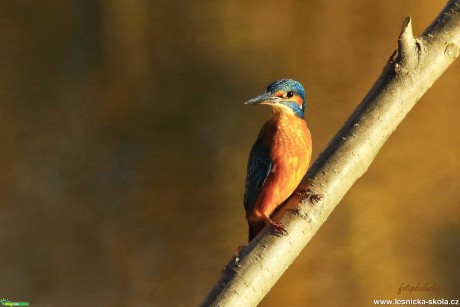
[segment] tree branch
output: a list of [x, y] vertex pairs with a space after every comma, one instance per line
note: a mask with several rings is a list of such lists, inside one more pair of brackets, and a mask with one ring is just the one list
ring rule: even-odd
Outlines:
[[433, 84], [459, 55], [460, 37], [460, 0], [451, 0], [439, 15], [420, 37], [413, 38], [410, 16], [404, 21], [398, 43], [398, 49], [385, 66], [380, 76], [366, 96], [307, 173], [306, 179], [317, 192], [324, 194], [324, 198], [314, 206], [298, 197], [292, 197], [274, 219], [282, 221], [289, 232], [289, 236], [277, 237], [267, 227], [224, 268], [221, 278], [206, 298], [202, 306], [254, 306], [258, 304], [314, 235], [356, 180], [364, 174], [382, 146], [419, 99]]

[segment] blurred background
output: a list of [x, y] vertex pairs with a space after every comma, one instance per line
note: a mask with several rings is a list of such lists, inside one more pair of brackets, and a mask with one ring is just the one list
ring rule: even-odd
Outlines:
[[[269, 82], [286, 76], [301, 81], [306, 88], [308, 103], [306, 117], [313, 134], [315, 159], [368, 91], [396, 46], [403, 18], [412, 15], [415, 36], [427, 27], [447, 2], [430, 0], [392, 1], [270, 1], [77, 1], [31, 3], [27, 1], [5, 1], [0, 4], [0, 245], [0, 297], [30, 302], [31, 306], [198, 306], [219, 277], [220, 272], [238, 246], [246, 243], [247, 229], [242, 201], [248, 153], [263, 122], [271, 116], [268, 108], [243, 106], [242, 102], [263, 91]], [[460, 298], [460, 204], [458, 116], [460, 112], [459, 63], [454, 63], [417, 105], [386, 144], [366, 174], [356, 184], [293, 265], [259, 306], [371, 306], [373, 299], [414, 298]], [[426, 283], [438, 285], [440, 291], [397, 294], [401, 284]]]

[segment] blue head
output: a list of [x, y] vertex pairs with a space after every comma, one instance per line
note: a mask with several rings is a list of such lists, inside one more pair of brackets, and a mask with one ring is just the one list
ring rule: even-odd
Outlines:
[[244, 104], [265, 104], [270, 106], [274, 112], [292, 112], [303, 119], [305, 107], [305, 91], [302, 85], [297, 81], [290, 79], [280, 79], [268, 85], [266, 92], [249, 100]]

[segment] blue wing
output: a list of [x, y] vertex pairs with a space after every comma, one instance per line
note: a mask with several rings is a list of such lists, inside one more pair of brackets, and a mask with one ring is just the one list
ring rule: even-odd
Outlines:
[[264, 183], [270, 172], [272, 166], [272, 162], [270, 158], [270, 151], [269, 147], [264, 145], [260, 136], [253, 146], [250, 153], [247, 169], [246, 184], [244, 199], [244, 205], [247, 215], [251, 211]]

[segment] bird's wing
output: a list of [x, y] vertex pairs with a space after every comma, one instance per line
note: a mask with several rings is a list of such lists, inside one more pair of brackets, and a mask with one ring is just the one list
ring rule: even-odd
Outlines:
[[270, 148], [263, 143], [260, 137], [253, 146], [250, 153], [247, 169], [246, 186], [244, 198], [244, 206], [247, 213], [251, 211], [254, 204], [261, 190], [264, 183], [270, 172], [272, 166], [272, 162], [270, 156]]

